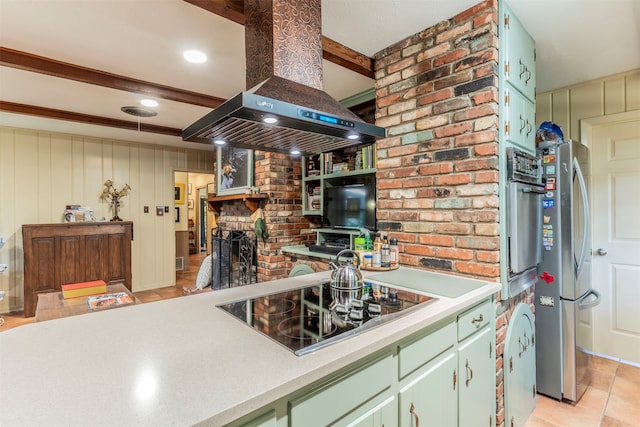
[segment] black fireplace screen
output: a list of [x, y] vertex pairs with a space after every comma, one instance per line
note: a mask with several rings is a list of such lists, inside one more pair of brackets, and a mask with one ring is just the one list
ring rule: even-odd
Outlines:
[[218, 228], [212, 230], [212, 288], [215, 289], [225, 288], [250, 284], [257, 282], [257, 240], [254, 232], [250, 230], [233, 230], [225, 231]]

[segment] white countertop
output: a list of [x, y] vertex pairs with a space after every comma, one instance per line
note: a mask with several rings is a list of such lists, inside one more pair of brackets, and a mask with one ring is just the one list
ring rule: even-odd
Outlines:
[[[477, 289], [455, 299], [442, 297], [411, 313], [356, 336], [300, 357], [219, 309], [215, 305], [315, 283], [326, 282], [330, 272], [314, 274], [82, 315], [25, 325], [0, 333], [0, 426], [99, 426], [153, 426], [205, 424], [219, 426], [271, 403], [362, 358], [434, 323], [500, 290], [500, 283], [478, 281]], [[446, 280], [450, 276], [425, 272], [425, 280]]]

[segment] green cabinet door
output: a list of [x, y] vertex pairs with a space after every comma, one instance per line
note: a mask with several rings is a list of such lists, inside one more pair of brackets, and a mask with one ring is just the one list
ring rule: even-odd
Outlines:
[[495, 364], [493, 354], [492, 328], [485, 328], [466, 340], [458, 348], [459, 395], [459, 426], [466, 427], [494, 426], [495, 378]]
[[501, 44], [505, 46], [506, 52], [506, 60], [504, 70], [506, 80], [511, 84], [530, 100], [535, 100], [536, 77], [535, 72], [535, 41], [527, 32], [518, 19], [506, 4], [504, 3], [501, 24], [501, 31], [499, 35]]
[[537, 127], [535, 121], [535, 104], [509, 85], [505, 85], [503, 98], [504, 104], [504, 123], [503, 132], [508, 146], [514, 146], [531, 154], [535, 154], [535, 136]]
[[[379, 404], [359, 415], [350, 416], [350, 420], [355, 416], [356, 418], [351, 421], [344, 420], [335, 424], [336, 426], [355, 427], [395, 427], [398, 421], [397, 406], [397, 401], [394, 395], [388, 397]], [[362, 413], [362, 410], [357, 411]]]
[[523, 426], [535, 407], [536, 388], [535, 331], [534, 317], [528, 304], [520, 303], [516, 307], [511, 319], [505, 342], [504, 361], [505, 425], [514, 427]]
[[458, 401], [457, 396], [457, 389], [460, 385], [458, 376], [455, 350], [451, 350], [444, 353], [428, 364], [399, 391], [399, 426], [405, 427], [430, 426], [457, 426]]

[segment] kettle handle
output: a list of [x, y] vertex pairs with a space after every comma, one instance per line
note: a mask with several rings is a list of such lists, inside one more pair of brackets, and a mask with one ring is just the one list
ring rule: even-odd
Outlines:
[[337, 265], [341, 265], [339, 257], [346, 255], [344, 254], [351, 253], [357, 260], [357, 262], [356, 267], [360, 268], [361, 261], [359, 256], [357, 252], [353, 250], [349, 249], [344, 249], [337, 254], [335, 260], [335, 264]]

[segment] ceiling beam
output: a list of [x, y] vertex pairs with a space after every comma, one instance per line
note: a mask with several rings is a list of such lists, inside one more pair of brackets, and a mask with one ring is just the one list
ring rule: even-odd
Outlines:
[[[374, 59], [345, 46], [324, 36], [322, 38], [323, 58], [326, 60], [346, 68], [357, 73], [373, 79], [375, 78], [374, 63]], [[244, 26], [244, 3], [240, 0], [183, 0], [186, 2]]]
[[0, 111], [34, 116], [82, 123], [138, 131], [181, 137], [183, 133], [181, 129], [117, 119], [72, 112], [61, 110], [4, 101], [0, 101]]
[[124, 91], [143, 94], [164, 99], [206, 107], [215, 108], [222, 104], [226, 99], [144, 81], [59, 61], [52, 59], [0, 46], [0, 65], [43, 74]]

